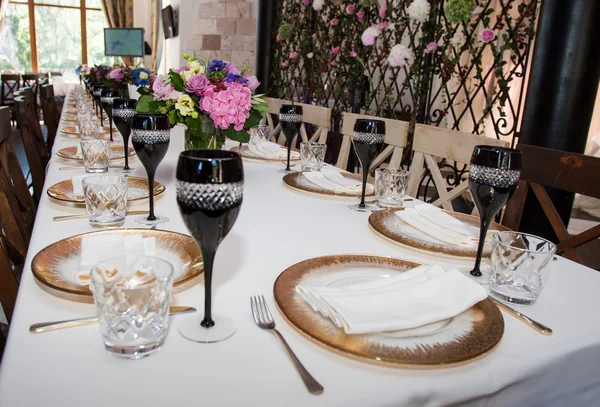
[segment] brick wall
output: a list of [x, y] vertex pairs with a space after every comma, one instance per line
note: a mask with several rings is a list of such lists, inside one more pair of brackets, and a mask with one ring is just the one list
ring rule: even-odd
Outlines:
[[216, 58], [231, 61], [241, 69], [244, 64], [254, 71], [256, 38], [256, 14], [257, 0], [181, 0], [181, 12], [186, 14], [180, 15], [180, 30], [181, 42], [180, 47], [181, 51], [200, 58], [207, 59]]

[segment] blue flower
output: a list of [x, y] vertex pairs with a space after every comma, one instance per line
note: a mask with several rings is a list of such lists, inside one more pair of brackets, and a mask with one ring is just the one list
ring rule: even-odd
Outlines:
[[75, 71], [76, 74], [79, 75], [80, 75], [81, 71], [82, 65], [81, 65], [77, 67]]
[[227, 82], [230, 83], [235, 82], [243, 84], [247, 84], [248, 82], [248, 80], [238, 75], [232, 74], [233, 73], [228, 73], [226, 79]]
[[[140, 86], [148, 86], [150, 83], [151, 75], [151, 71], [146, 69], [140, 68], [133, 70], [133, 75], [135, 83], [135, 85]], [[140, 76], [141, 74], [142, 78]]]
[[207, 69], [208, 72], [220, 71], [224, 70], [228, 63], [221, 60], [212, 60], [209, 65]]

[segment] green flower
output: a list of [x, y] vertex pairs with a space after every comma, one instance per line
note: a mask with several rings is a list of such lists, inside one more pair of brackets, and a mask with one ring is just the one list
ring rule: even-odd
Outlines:
[[278, 31], [279, 37], [283, 40], [289, 40], [293, 33], [293, 27], [289, 24], [285, 23], [280, 26]]
[[449, 23], [458, 23], [469, 20], [471, 16], [471, 12], [474, 10], [475, 6], [473, 0], [448, 0], [445, 6], [445, 14], [448, 19]]

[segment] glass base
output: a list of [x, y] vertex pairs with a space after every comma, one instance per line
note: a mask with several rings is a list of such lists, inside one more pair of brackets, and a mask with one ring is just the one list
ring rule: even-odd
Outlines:
[[494, 298], [506, 303], [510, 304], [523, 305], [527, 306], [535, 304], [537, 298], [523, 298], [515, 297], [497, 292], [490, 288], [490, 295]]
[[360, 206], [360, 204], [348, 205], [349, 208], [356, 211], [363, 212], [371, 212], [381, 210], [381, 208], [377, 206], [377, 205], [373, 203], [368, 203], [366, 201], [364, 206]]
[[131, 173], [137, 171], [137, 169], [135, 168], [127, 168], [129, 169], [122, 168], [118, 168], [113, 170], [118, 173]]
[[212, 316], [215, 325], [207, 329], [199, 324], [203, 321], [203, 316], [194, 316], [186, 318], [179, 326], [179, 333], [185, 338], [191, 341], [201, 343], [213, 343], [223, 341], [229, 338], [235, 333], [236, 329], [235, 323], [230, 317], [217, 314]]
[[162, 347], [164, 343], [164, 338], [159, 341], [143, 345], [132, 346], [116, 345], [105, 343], [105, 349], [111, 354], [118, 357], [127, 359], [138, 360], [148, 356], [159, 351]]
[[141, 224], [150, 226], [168, 222], [170, 218], [163, 216], [154, 216], [157, 218], [154, 220], [148, 220], [148, 216], [147, 215], [144, 215], [134, 218], [135, 222]]
[[292, 173], [298, 171], [293, 167], [295, 166], [290, 166], [290, 168], [289, 170], [285, 168], [281, 169], [278, 170], [278, 172], [286, 174]]

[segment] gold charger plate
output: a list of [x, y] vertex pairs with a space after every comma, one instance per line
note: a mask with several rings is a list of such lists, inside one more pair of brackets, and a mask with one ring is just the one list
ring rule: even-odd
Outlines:
[[[285, 185], [293, 189], [312, 194], [329, 197], [352, 198], [360, 198], [361, 194], [339, 193], [330, 190], [324, 189], [303, 177], [301, 172], [288, 173], [282, 178]], [[357, 180], [362, 183], [362, 174], [342, 173], [344, 177]], [[374, 197], [374, 188], [372, 193], [365, 193], [365, 197]], [[370, 183], [372, 186], [372, 180]]]
[[297, 329], [308, 337], [331, 350], [377, 363], [422, 367], [432, 367], [444, 365], [463, 363], [482, 356], [494, 348], [500, 340], [504, 331], [504, 322], [501, 313], [488, 297], [468, 310], [448, 320], [425, 327], [409, 330], [372, 334], [348, 335], [329, 320], [313, 310], [296, 292], [296, 286], [300, 284], [318, 284], [324, 286], [339, 287], [380, 278], [386, 278], [418, 266], [418, 264], [395, 258], [365, 255], [334, 255], [314, 258], [297, 263], [281, 273], [274, 284], [274, 295], [276, 303], [285, 318]]
[[[374, 232], [385, 239], [397, 244], [432, 253], [463, 257], [476, 257], [477, 253], [477, 248], [462, 248], [454, 246], [441, 242], [435, 242], [428, 238], [421, 232], [411, 227], [393, 213], [405, 209], [402, 208], [378, 211], [373, 213], [369, 217], [369, 225]], [[461, 221], [474, 226], [479, 227], [480, 221], [478, 216], [443, 210]], [[509, 229], [494, 222], [490, 226], [489, 231], [507, 231]], [[487, 243], [484, 249], [483, 256], [488, 258], [491, 254], [491, 249]]]
[[[76, 126], [63, 126], [60, 131], [65, 134], [74, 135], [80, 136], [80, 132], [77, 130]], [[110, 130], [107, 126], [105, 126], [100, 129], [99, 134], [107, 134], [111, 131]], [[115, 133], [114, 129], [113, 127], [113, 133]]]
[[[242, 145], [240, 151], [240, 146], [231, 147], [230, 151], [236, 152], [240, 154], [244, 158], [255, 161], [259, 162], [270, 163], [287, 163], [287, 157], [279, 159], [273, 159], [263, 158], [252, 154], [246, 145]], [[290, 163], [297, 163], [300, 161], [300, 157], [296, 158], [290, 157]], [[286, 148], [282, 146], [282, 150]]]
[[[57, 152], [57, 155], [62, 158], [75, 160], [82, 161], [83, 159], [82, 157], [77, 155], [77, 147], [67, 147], [62, 149]], [[124, 146], [111, 146], [111, 159], [119, 159], [124, 158]], [[135, 155], [135, 150], [131, 147], [129, 147], [129, 155], [130, 157]]]
[[81, 242], [83, 236], [106, 234], [121, 234], [125, 235], [140, 234], [144, 237], [156, 237], [157, 256], [164, 258], [173, 264], [175, 271], [173, 287], [180, 287], [201, 274], [203, 270], [202, 256], [199, 248], [193, 239], [189, 236], [174, 232], [162, 230], [140, 229], [119, 229], [93, 232], [72, 236], [49, 245], [36, 254], [32, 261], [32, 271], [37, 280], [46, 287], [51, 289], [50, 292], [59, 296], [74, 299], [78, 297], [87, 297], [91, 300], [92, 294], [88, 286], [83, 286], [77, 283], [75, 279], [79, 265]]
[[[77, 205], [85, 205], [85, 200], [82, 198], [77, 200], [73, 195], [73, 191], [71, 178], [51, 186], [47, 191], [47, 194], [52, 198], [61, 201]], [[149, 194], [148, 189], [148, 180], [144, 178], [128, 176], [128, 203], [137, 201], [148, 198]], [[161, 183], [155, 180], [153, 192], [155, 197], [161, 194], [165, 191], [165, 186]], [[90, 174], [90, 176], [94, 176], [94, 174]]]

